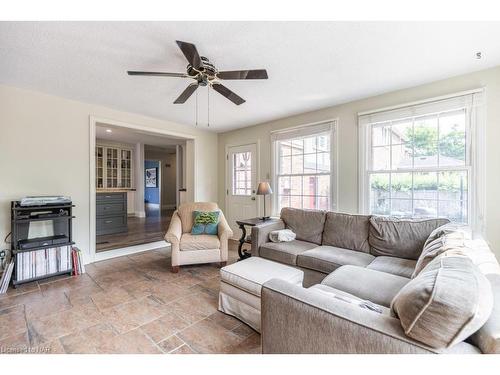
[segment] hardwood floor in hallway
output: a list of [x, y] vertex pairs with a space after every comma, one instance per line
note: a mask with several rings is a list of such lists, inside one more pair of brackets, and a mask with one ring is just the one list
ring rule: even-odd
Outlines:
[[96, 251], [100, 252], [125, 247], [143, 244], [162, 240], [168, 228], [174, 209], [167, 209], [161, 210], [148, 208], [146, 212], [146, 217], [142, 218], [132, 216], [128, 218], [127, 223], [128, 231], [126, 232], [107, 235], [96, 236]]

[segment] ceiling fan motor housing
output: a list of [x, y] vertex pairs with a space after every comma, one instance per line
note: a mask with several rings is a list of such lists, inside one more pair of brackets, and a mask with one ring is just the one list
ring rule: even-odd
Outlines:
[[196, 77], [200, 86], [205, 86], [209, 84], [209, 81], [215, 78], [218, 71], [212, 63], [210, 63], [209, 59], [201, 55], [200, 57], [202, 64], [199, 69], [195, 69], [191, 64], [188, 64], [187, 69], [187, 74], [193, 77]]

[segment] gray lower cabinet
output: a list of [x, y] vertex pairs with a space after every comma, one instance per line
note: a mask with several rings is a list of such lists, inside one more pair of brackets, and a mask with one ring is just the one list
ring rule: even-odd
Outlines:
[[102, 235], [126, 232], [127, 230], [127, 193], [123, 192], [100, 192], [96, 194], [96, 235]]

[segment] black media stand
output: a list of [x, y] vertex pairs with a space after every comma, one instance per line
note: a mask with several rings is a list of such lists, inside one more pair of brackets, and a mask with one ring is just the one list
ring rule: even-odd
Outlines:
[[11, 251], [15, 261], [13, 283], [14, 287], [20, 284], [31, 282], [65, 274], [72, 274], [73, 269], [71, 255], [71, 246], [75, 244], [72, 239], [72, 208], [75, 206], [70, 203], [34, 206], [21, 206], [19, 201], [12, 201], [11, 206], [11, 224], [12, 236]]

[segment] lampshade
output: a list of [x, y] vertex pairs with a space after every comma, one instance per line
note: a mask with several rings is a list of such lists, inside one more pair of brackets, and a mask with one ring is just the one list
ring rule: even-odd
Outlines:
[[272, 190], [268, 182], [260, 182], [257, 189], [257, 195], [267, 195], [272, 194]]

